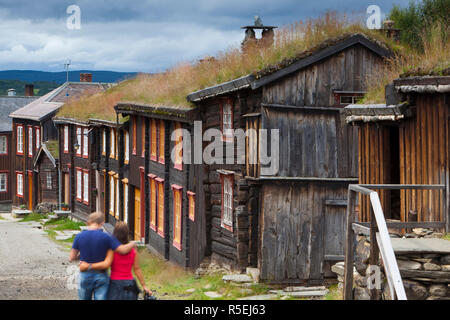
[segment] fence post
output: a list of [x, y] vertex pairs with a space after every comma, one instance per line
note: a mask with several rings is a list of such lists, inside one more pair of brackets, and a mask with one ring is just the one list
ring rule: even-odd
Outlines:
[[[377, 223], [376, 220], [372, 206], [371, 202], [369, 207], [370, 209], [370, 253], [369, 264], [372, 265], [378, 265], [379, 259], [379, 250], [377, 241], [376, 234], [378, 231]], [[370, 292], [371, 300], [379, 300], [379, 296], [377, 288], [372, 288]]]
[[353, 300], [353, 276], [354, 260], [355, 238], [355, 234], [352, 225], [355, 221], [354, 199], [355, 192], [354, 194], [349, 185], [348, 194], [347, 215], [346, 232], [345, 260], [344, 281], [344, 289], [343, 296], [344, 300]]

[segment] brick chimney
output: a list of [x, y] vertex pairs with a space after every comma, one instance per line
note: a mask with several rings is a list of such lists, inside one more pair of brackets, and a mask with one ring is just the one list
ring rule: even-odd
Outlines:
[[80, 73], [80, 82], [92, 82], [92, 73]]
[[[261, 47], [268, 47], [272, 45], [274, 40], [274, 29], [278, 27], [274, 26], [265, 26], [263, 25], [260, 17], [255, 16], [255, 20], [254, 25], [243, 26], [242, 29], [245, 29], [245, 37], [241, 44], [243, 51], [245, 51], [246, 47], [253, 45], [257, 45]], [[256, 38], [255, 30], [262, 30], [261, 39]]]
[[25, 96], [34, 96], [34, 85], [32, 84], [26, 84], [25, 87]]

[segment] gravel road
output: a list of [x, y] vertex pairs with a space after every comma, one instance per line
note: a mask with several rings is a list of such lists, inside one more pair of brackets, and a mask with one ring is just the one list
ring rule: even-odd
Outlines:
[[10, 300], [14, 299], [27, 300], [68, 300], [77, 299], [77, 292], [74, 284], [76, 280], [72, 281], [71, 270], [75, 269], [75, 265], [68, 262], [69, 250], [50, 240], [37, 222], [20, 222], [6, 214], [0, 214], [0, 225], [0, 300]]

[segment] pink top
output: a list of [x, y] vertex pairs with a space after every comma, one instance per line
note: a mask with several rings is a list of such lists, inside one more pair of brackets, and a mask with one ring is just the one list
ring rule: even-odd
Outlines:
[[136, 255], [135, 249], [132, 249], [128, 254], [122, 255], [116, 252], [114, 254], [114, 259], [111, 266], [111, 273], [110, 278], [113, 280], [133, 280], [132, 268]]

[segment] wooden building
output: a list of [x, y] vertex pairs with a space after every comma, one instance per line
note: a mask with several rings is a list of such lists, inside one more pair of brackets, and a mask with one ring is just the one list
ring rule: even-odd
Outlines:
[[[21, 108], [13, 112], [9, 115], [13, 120], [13, 134], [11, 151], [14, 156], [14, 173], [12, 190], [14, 190], [13, 201], [13, 206], [19, 206], [24, 205], [31, 210], [35, 207], [41, 197], [38, 193], [40, 180], [39, 173], [34, 166], [35, 158], [39, 151], [43, 142], [58, 140], [58, 132], [52, 120], [60, 107], [65, 103], [73, 99], [77, 99], [86, 94], [91, 94], [99, 92], [106, 88], [103, 84], [88, 82], [68, 82]], [[59, 175], [55, 167], [54, 176]]]
[[[365, 93], [365, 77], [381, 65], [384, 59], [392, 53], [386, 46], [361, 34], [352, 34], [329, 40], [279, 68], [269, 68], [269, 72], [250, 75], [190, 94], [187, 99], [196, 104], [204, 129], [217, 128], [223, 132], [223, 140], [228, 144], [234, 141], [234, 136], [227, 136], [224, 129], [257, 129], [246, 138], [245, 161], [238, 163], [205, 165], [205, 210], [196, 214], [206, 216], [213, 258], [237, 268], [256, 266], [260, 268], [262, 280], [275, 283], [320, 282], [326, 277], [332, 275], [329, 271], [331, 264], [344, 259], [344, 219], [348, 184], [358, 182], [357, 143], [357, 130], [341, 122], [340, 113], [344, 106], [354, 102]], [[260, 129], [268, 130], [268, 142], [272, 137], [270, 133], [272, 129], [279, 131], [279, 143], [269, 141], [268, 145], [279, 145], [279, 151], [271, 163], [266, 163], [261, 157], [262, 140], [266, 141]], [[233, 155], [240, 153], [235, 144]]]
[[34, 170], [38, 172], [36, 191], [37, 197], [37, 203], [43, 203], [52, 204], [56, 206], [58, 205], [58, 197], [59, 193], [58, 182], [58, 171], [57, 173], [59, 155], [58, 148], [58, 140], [53, 140], [42, 143], [42, 144], [34, 159]]
[[[206, 222], [203, 215], [199, 214], [204, 204], [203, 195], [203, 181], [205, 177], [202, 165], [182, 162], [184, 143], [192, 139], [189, 145], [193, 145], [193, 138], [189, 135], [181, 135], [181, 131], [176, 129], [185, 129], [192, 134], [195, 111], [190, 108], [170, 107], [157, 107], [132, 103], [119, 103], [116, 108], [118, 114], [129, 117], [128, 130], [124, 130], [121, 147], [129, 157], [123, 162], [123, 178], [119, 177], [124, 182], [123, 193], [126, 197], [128, 192], [128, 210], [129, 224], [136, 239], [146, 243], [151, 250], [166, 259], [184, 267], [194, 268], [199, 266], [206, 253], [207, 248], [206, 235]], [[177, 156], [171, 157], [172, 149], [176, 152]]]
[[[402, 78], [396, 80], [386, 88], [386, 104], [372, 105], [356, 105], [348, 106], [345, 111], [347, 122], [357, 126], [359, 134], [359, 184], [417, 184], [444, 185], [446, 190], [403, 190], [395, 192], [379, 190], [383, 210], [387, 219], [411, 222], [433, 222], [436, 229], [449, 231], [449, 172], [450, 160], [448, 152], [449, 134], [450, 76], [430, 76]], [[369, 201], [360, 197], [360, 221], [369, 221]]]
[[13, 185], [13, 180], [15, 172], [14, 165], [14, 155], [12, 151], [12, 120], [9, 116], [9, 114], [39, 98], [31, 95], [27, 96], [18, 96], [13, 94], [10, 96], [1, 96], [0, 99], [0, 173], [0, 211], [11, 211], [12, 198], [14, 193], [12, 189]]

